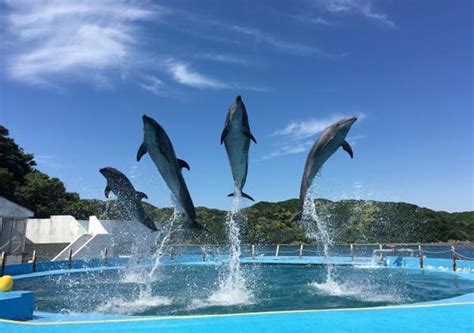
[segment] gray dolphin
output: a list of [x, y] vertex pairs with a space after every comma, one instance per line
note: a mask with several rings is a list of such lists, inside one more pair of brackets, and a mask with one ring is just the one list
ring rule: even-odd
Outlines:
[[137, 161], [140, 161], [143, 155], [148, 152], [155, 165], [171, 191], [175, 199], [184, 211], [185, 215], [187, 216], [190, 227], [204, 229], [201, 225], [196, 222], [196, 217], [195, 208], [181, 171], [182, 168], [190, 169], [189, 165], [183, 160], [177, 158], [172, 144], [168, 136], [165, 131], [155, 120], [143, 114], [144, 132], [144, 139], [137, 153]]
[[248, 168], [248, 154], [251, 140], [256, 143], [254, 136], [251, 133], [247, 114], [245, 106], [240, 96], [237, 96], [235, 101], [229, 108], [224, 128], [221, 135], [221, 144], [224, 143], [228, 157], [234, 181], [235, 193], [228, 194], [228, 196], [232, 196], [235, 194], [239, 194], [244, 197], [253, 201], [254, 199], [242, 191], [246, 181]]
[[107, 182], [105, 190], [105, 195], [108, 199], [110, 192], [113, 192], [117, 197], [119, 204], [121, 204], [133, 218], [140, 222], [153, 231], [157, 231], [158, 229], [152, 219], [146, 214], [141, 201], [144, 198], [148, 199], [147, 194], [135, 190], [129, 179], [121, 172], [114, 168], [106, 167], [99, 170], [102, 175], [106, 178]]
[[325, 162], [336, 152], [339, 147], [342, 147], [353, 159], [353, 152], [351, 147], [345, 139], [351, 127], [357, 119], [357, 117], [350, 118], [345, 118], [340, 120], [326, 128], [312, 147], [308, 155], [305, 166], [301, 184], [299, 202], [299, 209], [297, 214], [293, 218], [293, 220], [297, 220], [301, 219], [305, 198], [309, 189], [311, 186], [315, 177]]

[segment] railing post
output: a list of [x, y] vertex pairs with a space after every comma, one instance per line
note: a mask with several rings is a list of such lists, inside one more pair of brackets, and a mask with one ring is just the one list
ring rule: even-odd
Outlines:
[[5, 252], [3, 251], [0, 257], [0, 276], [3, 276], [4, 274], [5, 269], [6, 257]]
[[455, 273], [456, 271], [457, 265], [456, 260], [458, 259], [456, 255], [455, 248], [454, 246], [451, 246], [452, 258], [452, 268]]
[[379, 244], [379, 250], [382, 250], [383, 249], [383, 245], [381, 244]]
[[276, 248], [275, 257], [278, 257], [279, 256], [280, 244], [277, 244]]
[[303, 256], [303, 250], [304, 246], [303, 242], [300, 246], [299, 253], [299, 258], [301, 259]]
[[106, 247], [103, 252], [103, 256], [102, 258], [104, 262], [105, 266], [107, 264], [108, 256], [108, 248]]
[[252, 244], [252, 259], [255, 259], [255, 246], [256, 245]]
[[68, 268], [71, 269], [72, 267], [72, 249], [69, 249], [68, 256]]
[[206, 248], [202, 248], [202, 261], [207, 261], [207, 253], [205, 249]]
[[37, 262], [36, 250], [34, 250], [32, 256], [32, 272], [36, 272], [36, 260]]
[[424, 265], [424, 258], [422, 249], [421, 245], [418, 246], [419, 256], [419, 263], [420, 269], [423, 269]]
[[350, 251], [351, 259], [354, 260], [354, 244], [351, 243], [350, 246]]

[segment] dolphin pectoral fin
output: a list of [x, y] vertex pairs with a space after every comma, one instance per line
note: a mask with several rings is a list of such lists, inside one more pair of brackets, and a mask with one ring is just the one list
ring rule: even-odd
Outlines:
[[138, 191], [136, 191], [136, 195], [139, 200], [144, 199], [142, 198], [148, 199], [148, 197], [145, 193]]
[[109, 195], [111, 191], [111, 187], [110, 189], [109, 185], [107, 185], [104, 191], [105, 197], [108, 198], [109, 198]]
[[252, 201], [255, 201], [251, 196], [243, 192], [242, 193], [242, 197], [246, 198]]
[[185, 168], [189, 170], [190, 170], [190, 168], [189, 164], [185, 161], [181, 159], [177, 159], [178, 165], [181, 168]]
[[244, 130], [244, 132], [243, 132], [245, 136], [246, 136], [255, 143], [257, 143], [256, 139], [254, 137], [249, 130]]
[[222, 132], [221, 137], [221, 145], [224, 141], [224, 140], [228, 133], [229, 129], [229, 127], [227, 126], [225, 126]]
[[353, 157], [353, 152], [351, 147], [347, 141], [344, 141], [342, 145], [342, 148], [349, 154], [352, 159]]
[[145, 144], [146, 143], [142, 143], [137, 153], [137, 161], [141, 161], [140, 160], [143, 156], [144, 155], [147, 153], [147, 148]]

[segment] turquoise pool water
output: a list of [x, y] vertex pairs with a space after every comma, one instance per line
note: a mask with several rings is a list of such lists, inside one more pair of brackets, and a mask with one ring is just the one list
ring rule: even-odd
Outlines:
[[474, 292], [474, 281], [463, 279], [451, 274], [406, 269], [339, 266], [335, 269], [333, 281], [327, 282], [326, 267], [309, 265], [244, 265], [242, 268], [250, 298], [240, 301], [240, 293], [228, 294], [224, 293], [216, 294], [220, 287], [224, 267], [220, 265], [164, 265], [154, 280], [147, 280], [147, 270], [124, 273], [120, 271], [94, 272], [41, 277], [17, 281], [16, 288], [35, 291], [36, 303], [36, 310], [60, 313], [93, 312], [141, 315], [174, 315], [234, 313], [268, 311], [347, 308], [391, 305], [438, 300]]

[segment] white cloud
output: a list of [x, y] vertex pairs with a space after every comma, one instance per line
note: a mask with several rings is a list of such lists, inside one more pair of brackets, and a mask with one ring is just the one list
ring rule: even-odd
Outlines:
[[313, 24], [320, 25], [328, 26], [334, 24], [324, 18], [319, 16], [318, 17], [302, 15], [289, 15], [289, 17], [293, 19], [301, 22]]
[[[272, 136], [279, 136], [279, 142], [277, 148], [269, 154], [263, 156], [262, 160], [265, 160], [290, 154], [296, 154], [309, 151], [308, 150], [315, 141], [308, 139], [323, 131], [332, 124], [343, 118], [349, 117], [349, 115], [343, 115], [337, 114], [330, 117], [321, 119], [312, 119], [290, 123], [284, 128], [277, 130], [272, 133]], [[348, 138], [352, 143], [366, 136], [359, 135]], [[365, 118], [365, 114], [359, 113], [357, 116], [359, 121]]]
[[174, 79], [179, 83], [185, 85], [197, 88], [205, 88], [222, 89], [229, 88], [229, 85], [216, 79], [211, 78], [203, 74], [197, 72], [190, 69], [188, 64], [180, 62], [177, 62], [173, 60], [169, 60], [167, 63], [167, 68], [170, 73]]
[[[343, 115], [337, 114], [330, 117], [321, 119], [315, 119], [315, 118], [307, 120], [289, 123], [287, 126], [274, 132], [272, 135], [277, 136], [286, 136], [298, 140], [310, 137], [321, 132], [329, 126], [342, 118], [349, 117], [348, 115]], [[359, 120], [365, 118], [365, 114], [361, 113], [357, 115]]]
[[138, 85], [140, 86], [144, 89], [156, 95], [163, 95], [164, 93], [164, 85], [163, 81], [158, 78], [157, 76], [153, 75], [143, 75], [143, 81]]
[[257, 41], [264, 43], [277, 49], [284, 52], [295, 55], [301, 55], [305, 56], [314, 55], [328, 55], [320, 49], [316, 47], [311, 46], [282, 40], [271, 35], [263, 32], [257, 29], [234, 25], [234, 26], [229, 27], [230, 30], [253, 38]]
[[197, 60], [198, 59], [202, 59], [207, 60], [224, 63], [230, 64], [243, 65], [247, 66], [250, 63], [244, 58], [229, 54], [209, 53], [203, 53], [196, 55]]
[[373, 20], [377, 21], [390, 27], [394, 27], [395, 23], [388, 18], [387, 14], [377, 12], [374, 8], [373, 4], [373, 0], [314, 0], [316, 5], [321, 8], [330, 13], [336, 15], [360, 15]]
[[71, 75], [78, 78], [94, 81], [99, 77], [99, 85], [105, 85], [104, 81], [107, 71], [125, 69], [133, 65], [138, 55], [139, 31], [136, 26], [138, 22], [154, 19], [167, 12], [163, 8], [155, 6], [144, 9], [136, 2], [117, 0], [94, 1], [90, 0], [76, 1], [43, 0], [31, 2], [17, 1], [7, 1], [9, 9], [6, 19], [8, 36], [8, 42], [12, 49], [7, 58], [7, 71], [12, 78], [34, 84], [47, 84], [59, 75]]

